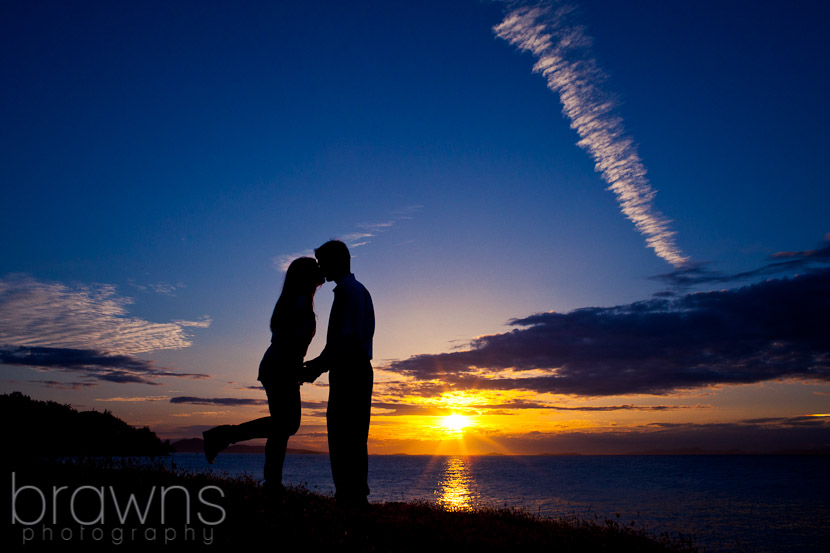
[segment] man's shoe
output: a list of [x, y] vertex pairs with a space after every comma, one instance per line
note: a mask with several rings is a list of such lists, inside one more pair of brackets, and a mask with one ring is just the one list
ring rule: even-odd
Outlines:
[[370, 504], [368, 500], [365, 496], [339, 496], [335, 495], [335, 499], [337, 507], [342, 510], [354, 512], [367, 512], [370, 508]]
[[203, 443], [205, 456], [208, 464], [213, 464], [218, 453], [229, 445], [228, 433], [230, 429], [230, 425], [221, 425], [203, 432]]
[[266, 480], [263, 484], [263, 491], [267, 500], [268, 501], [273, 504], [282, 501], [285, 497], [287, 492], [285, 486], [281, 482], [271, 483]]

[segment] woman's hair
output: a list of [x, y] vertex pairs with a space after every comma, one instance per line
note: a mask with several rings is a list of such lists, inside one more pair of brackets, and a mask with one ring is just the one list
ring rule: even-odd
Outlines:
[[280, 317], [288, 314], [299, 298], [307, 299], [308, 303], [307, 308], [313, 311], [313, 297], [318, 287], [323, 284], [324, 280], [322, 273], [315, 259], [310, 257], [300, 257], [291, 262], [287, 270], [282, 290], [271, 317], [270, 328], [274, 330]]

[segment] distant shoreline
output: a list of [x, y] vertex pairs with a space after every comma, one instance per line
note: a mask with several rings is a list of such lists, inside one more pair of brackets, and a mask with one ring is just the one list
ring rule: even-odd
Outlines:
[[[620, 456], [819, 456], [830, 455], [830, 449], [798, 450], [781, 450], [769, 452], [746, 451], [740, 450], [716, 451], [709, 451], [697, 449], [676, 449], [674, 450], [649, 450], [626, 453], [611, 453], [603, 454], [570, 452], [562, 453], [514, 454], [495, 452], [476, 454], [414, 454], [408, 453], [370, 454], [370, 456], [388, 455], [393, 456], [417, 456], [480, 457], [584, 457], [601, 456], [605, 457]], [[203, 453], [203, 440], [199, 438], [191, 438], [174, 442], [170, 445], [175, 449], [174, 453]], [[265, 454], [265, 445], [251, 445], [237, 444], [224, 449], [222, 454]], [[322, 455], [328, 455], [328, 451], [322, 451], [298, 448], [288, 448], [287, 454]]]
[[[193, 438], [176, 441], [170, 444], [174, 450], [174, 453], [204, 453], [204, 447], [202, 438]], [[236, 444], [222, 450], [223, 454], [233, 453], [244, 454], [265, 454], [265, 445], [252, 445]], [[320, 451], [297, 448], [287, 448], [287, 454], [322, 454], [327, 455], [328, 451]]]

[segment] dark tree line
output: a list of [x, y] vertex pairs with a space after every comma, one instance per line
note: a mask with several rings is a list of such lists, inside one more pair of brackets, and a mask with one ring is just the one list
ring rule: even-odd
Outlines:
[[162, 442], [148, 427], [136, 428], [126, 423], [108, 411], [78, 411], [70, 406], [50, 401], [35, 400], [19, 392], [0, 395], [0, 414], [6, 423], [4, 446], [7, 455], [22, 458], [34, 456], [159, 456], [168, 454], [172, 449], [168, 441]]

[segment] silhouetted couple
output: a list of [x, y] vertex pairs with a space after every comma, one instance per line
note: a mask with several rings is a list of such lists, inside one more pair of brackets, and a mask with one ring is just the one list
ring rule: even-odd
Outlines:
[[[367, 448], [373, 380], [373, 370], [371, 365], [374, 328], [374, 311], [370, 294], [351, 272], [349, 250], [343, 242], [332, 240], [315, 249], [316, 260], [306, 256], [294, 260], [287, 270], [282, 292], [275, 306], [270, 324], [272, 335], [271, 344], [260, 363], [258, 378], [267, 393], [270, 416], [237, 425], [218, 426], [203, 433], [206, 458], [211, 464], [219, 452], [232, 443], [257, 438], [267, 438], [264, 476], [266, 489], [282, 492], [282, 472], [288, 440], [299, 429], [301, 417], [300, 385], [304, 382], [313, 382], [324, 372], [329, 371], [329, 396], [326, 416], [330, 459], [337, 503], [362, 506], [367, 504], [368, 453]], [[326, 345], [320, 356], [304, 364], [303, 360], [317, 328], [312, 299], [324, 280], [336, 282], [329, 321]]]

